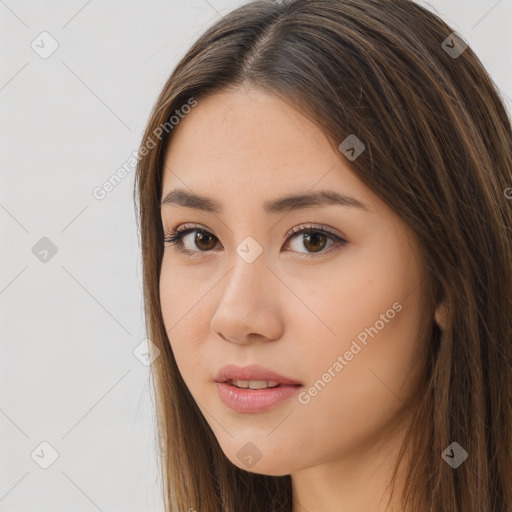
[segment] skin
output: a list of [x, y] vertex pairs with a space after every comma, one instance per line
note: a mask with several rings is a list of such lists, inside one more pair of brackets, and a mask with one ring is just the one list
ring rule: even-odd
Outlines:
[[[160, 290], [163, 319], [180, 373], [230, 461], [244, 470], [249, 470], [236, 453], [248, 442], [255, 444], [262, 456], [249, 471], [271, 475], [291, 474], [294, 500], [293, 512], [385, 511], [394, 463], [413, 409], [408, 406], [417, 391], [426, 363], [426, 344], [421, 342], [421, 321], [425, 312], [420, 303], [425, 270], [417, 244], [406, 224], [351, 172], [347, 158], [331, 146], [323, 133], [312, 121], [280, 99], [252, 89], [225, 90], [202, 100], [176, 127], [166, 154], [162, 198], [176, 187], [211, 197], [222, 204], [224, 212], [215, 214], [177, 205], [162, 205], [163, 233], [186, 223], [194, 223], [214, 236], [198, 247], [191, 232], [182, 241], [198, 257], [187, 257], [174, 246], [165, 245], [160, 281]], [[395, 302], [403, 307], [362, 348], [306, 405], [293, 398], [263, 413], [237, 413], [227, 408], [220, 399], [213, 379], [224, 364], [260, 364], [303, 384], [306, 391], [344, 354], [364, 329], [374, 325]], [[368, 210], [338, 205], [320, 206], [277, 214], [263, 213], [263, 202], [285, 196], [319, 190], [332, 190], [349, 195], [366, 205]], [[301, 234], [284, 239], [290, 229], [303, 224], [324, 225], [348, 243], [337, 246], [324, 237], [325, 246], [304, 243]], [[247, 263], [235, 250], [248, 235], [254, 238], [264, 251], [253, 263]], [[395, 495], [401, 490], [402, 476], [398, 478]], [[400, 510], [393, 500], [391, 510]]]

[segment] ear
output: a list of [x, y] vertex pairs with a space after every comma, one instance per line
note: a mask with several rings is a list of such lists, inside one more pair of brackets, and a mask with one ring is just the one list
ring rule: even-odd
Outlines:
[[447, 309], [447, 305], [445, 300], [443, 300], [439, 306], [437, 308], [435, 312], [435, 321], [442, 331], [444, 331], [446, 324]]

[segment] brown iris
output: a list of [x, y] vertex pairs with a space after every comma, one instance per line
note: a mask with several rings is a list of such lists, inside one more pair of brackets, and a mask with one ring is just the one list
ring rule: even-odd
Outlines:
[[[199, 231], [197, 231], [196, 234], [195, 238], [195, 242], [196, 246], [202, 250], [203, 250], [207, 251], [211, 249], [215, 246], [215, 238], [211, 235], [207, 233]], [[205, 243], [205, 246], [200, 245]], [[209, 243], [208, 241], [209, 238]]]
[[303, 242], [305, 247], [311, 252], [316, 252], [321, 251], [325, 247], [326, 243], [326, 236], [321, 234], [315, 233], [305, 233], [303, 236]]

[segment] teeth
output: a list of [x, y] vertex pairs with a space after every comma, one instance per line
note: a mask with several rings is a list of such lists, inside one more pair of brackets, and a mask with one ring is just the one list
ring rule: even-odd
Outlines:
[[275, 381], [259, 380], [231, 380], [230, 382], [235, 386], [240, 388], [261, 389], [277, 387], [279, 383]]

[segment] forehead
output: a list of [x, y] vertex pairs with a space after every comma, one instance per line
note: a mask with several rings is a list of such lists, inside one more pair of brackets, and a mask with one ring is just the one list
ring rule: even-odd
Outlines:
[[172, 159], [192, 158], [196, 160], [229, 158], [230, 160], [243, 159], [250, 155], [264, 161], [279, 160], [278, 156], [286, 154], [290, 158], [295, 152], [297, 160], [314, 147], [320, 152], [328, 141], [316, 125], [287, 103], [274, 96], [250, 90], [222, 92], [199, 99], [196, 107], [187, 114], [173, 130], [171, 139], [167, 149], [167, 154]]
[[162, 199], [173, 189], [187, 189], [193, 194], [212, 190], [211, 196], [218, 196], [229, 203], [229, 198], [243, 194], [247, 199], [279, 197], [307, 191], [329, 191], [359, 199], [360, 203], [370, 204], [377, 199], [350, 169], [344, 156], [333, 148], [325, 135], [317, 125], [288, 103], [275, 96], [252, 90], [219, 92], [199, 100], [197, 106], [188, 113], [173, 130], [166, 152], [163, 174], [163, 190]]

